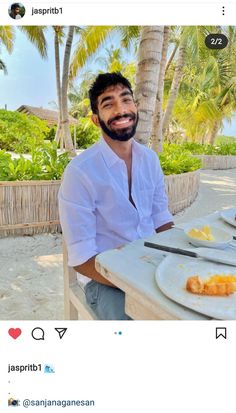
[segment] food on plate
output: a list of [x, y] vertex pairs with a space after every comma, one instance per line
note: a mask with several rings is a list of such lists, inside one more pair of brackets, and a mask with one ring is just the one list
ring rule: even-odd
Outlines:
[[188, 278], [187, 281], [186, 286], [186, 290], [194, 294], [206, 295], [215, 296], [227, 296], [235, 292], [236, 292], [236, 276], [230, 274], [226, 275], [216, 274], [209, 278], [208, 280], [204, 281], [197, 275]]
[[192, 276], [187, 279], [186, 287], [187, 291], [188, 291], [195, 294], [203, 294], [204, 292], [204, 283], [199, 276]]
[[215, 239], [213, 235], [212, 236], [211, 228], [208, 226], [206, 225], [199, 229], [195, 228], [193, 228], [187, 232], [190, 237], [192, 237], [200, 240], [209, 241], [214, 241]]

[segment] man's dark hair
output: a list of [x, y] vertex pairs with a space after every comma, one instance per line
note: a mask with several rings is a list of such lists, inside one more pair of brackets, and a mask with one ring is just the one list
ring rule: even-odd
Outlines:
[[11, 5], [11, 11], [13, 11], [17, 8], [21, 8], [19, 3], [15, 3]]
[[89, 91], [89, 95], [91, 107], [93, 113], [97, 113], [97, 100], [98, 98], [108, 87], [113, 86], [120, 84], [121, 84], [129, 89], [133, 96], [133, 93], [131, 85], [129, 81], [119, 72], [111, 72], [113, 73], [109, 73], [99, 74], [92, 85]]

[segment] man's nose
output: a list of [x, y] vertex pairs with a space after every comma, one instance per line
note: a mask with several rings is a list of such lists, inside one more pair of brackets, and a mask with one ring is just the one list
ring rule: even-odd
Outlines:
[[119, 101], [117, 102], [116, 103], [116, 104], [114, 108], [116, 116], [117, 115], [122, 115], [126, 113], [126, 108], [124, 104], [122, 104], [124, 103]]

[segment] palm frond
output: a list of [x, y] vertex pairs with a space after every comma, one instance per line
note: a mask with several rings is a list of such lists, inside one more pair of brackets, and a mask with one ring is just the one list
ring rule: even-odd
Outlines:
[[19, 26], [19, 28], [37, 48], [40, 54], [43, 58], [47, 58], [47, 44], [46, 39], [44, 33], [47, 28], [47, 26]]
[[126, 50], [130, 50], [131, 46], [132, 45], [137, 46], [140, 36], [140, 30], [141, 30], [140, 26], [119, 26], [118, 29], [118, 31], [121, 35], [121, 43], [122, 47], [128, 49]]
[[83, 68], [83, 67], [89, 58], [94, 55], [94, 54], [104, 42], [107, 38], [110, 32], [114, 30], [114, 26], [89, 26], [82, 30], [81, 33], [80, 39], [76, 47], [76, 49], [72, 58], [72, 61], [70, 69], [70, 79], [74, 79], [78, 73], [79, 69]]
[[207, 35], [215, 31], [215, 27], [213, 26], [185, 26], [182, 31], [181, 35], [182, 39], [185, 39], [186, 43], [188, 46], [187, 50], [189, 55], [191, 56], [192, 61], [193, 61], [198, 65], [202, 60], [206, 58], [206, 55], [210, 56], [209, 55], [209, 49], [206, 48], [205, 43], [205, 39]]
[[202, 122], [211, 121], [220, 120], [222, 116], [221, 112], [217, 107], [213, 99], [208, 101], [202, 102], [198, 107], [194, 114], [195, 118], [199, 123]]
[[6, 48], [9, 51], [7, 52], [12, 52], [13, 48], [14, 36], [14, 27], [12, 26], [0, 26], [0, 44], [2, 43]]
[[1, 70], [5, 73], [3, 74], [7, 74], [7, 68], [4, 62], [0, 59], [0, 70]]

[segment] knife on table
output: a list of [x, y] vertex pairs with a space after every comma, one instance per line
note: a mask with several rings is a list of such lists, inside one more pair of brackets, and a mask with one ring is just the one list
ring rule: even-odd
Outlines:
[[173, 247], [170, 247], [154, 243], [148, 242], [144, 242], [144, 246], [172, 253], [188, 256], [194, 258], [199, 258], [208, 260], [213, 262], [217, 262], [233, 266], [236, 266], [236, 257], [233, 256], [231, 252], [225, 251], [220, 250], [222, 251], [217, 250], [217, 251], [211, 248], [197, 248], [197, 252], [182, 249]]

